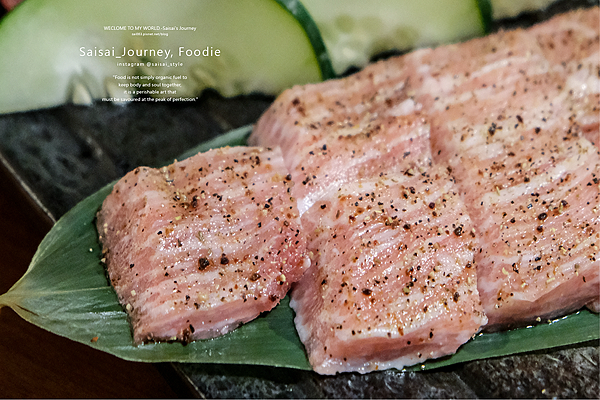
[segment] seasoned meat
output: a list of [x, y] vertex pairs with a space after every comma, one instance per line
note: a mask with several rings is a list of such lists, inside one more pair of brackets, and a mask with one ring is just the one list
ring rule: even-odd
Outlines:
[[117, 182], [98, 214], [97, 225], [103, 247], [109, 278], [132, 322], [134, 343], [153, 341], [189, 341], [221, 335], [273, 308], [283, 298], [293, 282], [299, 279], [308, 265], [296, 202], [289, 193], [292, 185], [279, 150], [257, 148], [235, 147], [212, 150], [159, 169], [139, 167]]
[[309, 237], [308, 246], [312, 261], [311, 267], [292, 292], [291, 306], [296, 310], [296, 325], [314, 370], [325, 375], [346, 371], [368, 372], [379, 369], [398, 368], [453, 353], [486, 323], [477, 292], [477, 277], [472, 261], [477, 248], [473, 225], [450, 177], [445, 169], [433, 167], [427, 172], [409, 176], [405, 174], [383, 174], [332, 187], [302, 216], [303, 225]]
[[[374, 338], [362, 353], [358, 346], [344, 347], [348, 332], [375, 326], [356, 318], [343, 319], [338, 302], [342, 293], [328, 290], [331, 281], [341, 285], [339, 275], [351, 276], [340, 259], [340, 248], [356, 250], [363, 242], [362, 233], [348, 233], [350, 221], [336, 222], [329, 213], [334, 204], [346, 214], [350, 205], [341, 201], [364, 192], [352, 185], [370, 185], [371, 179], [387, 179], [426, 174], [425, 189], [442, 167], [456, 183], [451, 191], [458, 194], [456, 212], [471, 219], [476, 239], [471, 238], [472, 264], [476, 266], [479, 295], [489, 321], [486, 330], [504, 329], [558, 316], [586, 306], [597, 310], [600, 288], [598, 256], [600, 215], [600, 157], [598, 153], [598, 106], [600, 87], [598, 6], [562, 15], [528, 30], [520, 29], [433, 49], [424, 49], [373, 64], [350, 77], [291, 89], [282, 94], [258, 122], [250, 141], [255, 144], [281, 146], [288, 166], [293, 172], [299, 199], [313, 197], [300, 206], [313, 260], [310, 270], [293, 292], [293, 305], [297, 312], [296, 323], [315, 369], [328, 373], [344, 370], [367, 370], [412, 362], [409, 348], [387, 352], [391, 348]], [[355, 129], [354, 139], [362, 134], [367, 140], [356, 142], [356, 147], [342, 146], [343, 129]], [[366, 279], [371, 267], [362, 266], [351, 270]], [[433, 236], [423, 233], [419, 238], [424, 249]], [[470, 319], [486, 322], [474, 307]], [[368, 287], [363, 299], [370, 298], [376, 287]], [[391, 122], [395, 118], [413, 122], [409, 124]], [[388, 232], [386, 239], [402, 241]], [[415, 190], [420, 193], [425, 187], [414, 185]], [[382, 126], [374, 136], [373, 127]], [[312, 178], [312, 188], [306, 188]]]
[[552, 69], [561, 74], [561, 80], [565, 82], [563, 90], [566, 101], [566, 108], [570, 114], [564, 122], [570, 126], [565, 129], [580, 132], [600, 150], [600, 135], [599, 131], [600, 113], [600, 41], [599, 37], [600, 11], [597, 7], [585, 12], [575, 12], [556, 19], [550, 24], [541, 24], [531, 29], [531, 34], [535, 36], [542, 51], [550, 64]]
[[368, 372], [375, 369], [398, 368], [428, 359], [453, 353], [486, 323], [477, 291], [473, 254], [477, 251], [474, 228], [452, 178], [445, 167], [432, 166], [428, 119], [407, 89], [409, 82], [401, 59], [397, 59], [401, 66], [381, 63], [345, 79], [293, 88], [283, 93], [259, 120], [250, 139], [251, 144], [280, 146], [295, 183], [294, 192], [297, 198], [312, 260], [311, 268], [293, 289], [291, 306], [296, 310], [295, 323], [314, 369], [323, 375], [346, 371]]
[[[349, 79], [296, 87], [283, 93], [261, 118], [249, 140], [251, 144], [270, 144], [281, 146], [284, 158], [295, 183], [294, 191], [301, 215], [307, 210], [333, 185], [337, 185], [363, 177], [368, 177], [381, 171], [394, 171], [402, 168], [406, 171], [416, 171], [429, 165], [431, 161], [429, 137], [429, 127], [422, 119], [414, 102], [405, 94], [403, 81], [391, 88], [378, 86], [374, 81], [376, 77], [359, 74]], [[399, 103], [394, 107], [389, 107], [392, 101]], [[380, 94], [377, 89], [386, 90]]]
[[461, 44], [411, 53], [402, 63], [413, 72], [415, 97], [426, 111], [431, 123], [432, 150], [435, 161], [451, 168], [470, 214], [478, 229], [481, 251], [474, 256], [478, 270], [479, 290], [489, 322], [488, 330], [502, 329], [562, 315], [578, 309], [597, 298], [600, 291], [598, 254], [600, 219], [598, 208], [600, 201], [600, 159], [597, 148], [585, 137], [598, 135], [598, 8], [589, 11], [566, 14], [532, 29], [506, 32]]

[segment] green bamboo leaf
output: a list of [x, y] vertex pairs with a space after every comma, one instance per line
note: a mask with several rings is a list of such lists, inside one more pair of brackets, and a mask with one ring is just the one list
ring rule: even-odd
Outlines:
[[481, 333], [465, 344], [452, 356], [429, 361], [421, 365], [414, 366], [412, 370], [425, 369], [434, 369], [462, 362], [535, 351], [564, 346], [596, 340], [600, 337], [600, 319], [598, 315], [584, 309], [570, 315], [542, 323], [514, 330], [490, 333]]
[[[310, 366], [293, 324], [293, 314], [287, 297], [272, 311], [222, 337], [194, 342], [185, 346], [179, 343], [162, 343], [134, 346], [127, 317], [106, 277], [94, 222], [96, 212], [112, 188], [112, 184], [103, 188], [77, 205], [57, 222], [41, 243], [26, 273], [8, 292], [0, 296], [0, 307], [9, 306], [27, 321], [54, 333], [128, 360], [146, 362], [187, 362], [266, 365], [309, 370]], [[417, 365], [413, 369], [431, 369], [467, 361], [573, 344], [600, 338], [600, 320], [598, 315], [585, 310], [563, 318], [532, 327], [490, 334], [481, 334], [461, 347], [455, 355]], [[244, 144], [252, 128], [248, 126], [230, 132], [191, 150], [181, 157], [219, 146]]]

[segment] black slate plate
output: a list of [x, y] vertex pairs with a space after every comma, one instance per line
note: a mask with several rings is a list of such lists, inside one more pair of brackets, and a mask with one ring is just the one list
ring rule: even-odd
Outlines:
[[[180, 104], [131, 103], [125, 107], [103, 102], [87, 107], [68, 105], [55, 108], [0, 116], [0, 161], [7, 167], [44, 213], [54, 221], [81, 200], [138, 165], [158, 166], [170, 161], [190, 148], [229, 130], [255, 122], [274, 99], [258, 95], [226, 99], [207, 91], [196, 103]], [[594, 341], [574, 346], [471, 362], [426, 372], [404, 372], [393, 370], [362, 375], [351, 373], [328, 377], [309, 372], [280, 368], [253, 366], [172, 363], [173, 368], [199, 398], [511, 398], [600, 398], [599, 342]], [[547, 11], [500, 23], [495, 28], [530, 25], [568, 8], [598, 4], [590, 1], [561, 1]]]

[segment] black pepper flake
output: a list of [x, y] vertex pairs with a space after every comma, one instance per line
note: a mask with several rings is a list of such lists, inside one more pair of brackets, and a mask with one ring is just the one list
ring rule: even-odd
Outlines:
[[198, 261], [199, 266], [199, 270], [204, 270], [210, 265], [210, 261], [206, 258], [205, 257], [201, 257]]
[[454, 229], [454, 234], [457, 236], [461, 236], [462, 234], [462, 226], [459, 226]]
[[541, 131], [541, 128], [540, 127], [536, 127], [534, 131], [535, 131], [536, 135], [537, 134]]
[[547, 217], [547, 213], [544, 212], [544, 213], [539, 214], [537, 218], [539, 219], [537, 220], [544, 221]]
[[225, 253], [224, 252], [221, 256], [221, 257], [220, 261], [221, 265], [227, 265], [229, 263], [229, 259], [227, 257]]
[[253, 282], [258, 280], [259, 278], [260, 280], [261, 275], [258, 273], [254, 273], [249, 277], [250, 281], [254, 281]]
[[135, 266], [132, 262], [129, 266], [131, 268], [133, 268]]
[[372, 294], [372, 290], [367, 288], [366, 288], [362, 289], [363, 296], [364, 295], [368, 296]]

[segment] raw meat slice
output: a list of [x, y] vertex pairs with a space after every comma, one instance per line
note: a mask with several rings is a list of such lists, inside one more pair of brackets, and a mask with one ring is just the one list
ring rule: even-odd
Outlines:
[[409, 176], [405, 174], [384, 174], [331, 187], [302, 217], [303, 225], [308, 235], [308, 247], [312, 262], [310, 269], [292, 290], [291, 305], [296, 311], [295, 323], [313, 369], [322, 375], [350, 371], [366, 372], [390, 368], [399, 368], [453, 353], [486, 323], [477, 292], [475, 270], [472, 261], [477, 248], [473, 225], [446, 170], [434, 167], [427, 172]]
[[291, 180], [278, 149], [236, 147], [212, 150], [160, 169], [140, 167], [129, 173], [117, 183], [99, 211], [97, 225], [104, 251], [108, 274], [122, 304], [129, 315], [135, 344], [152, 341], [190, 341], [221, 335], [273, 308], [309, 265], [295, 200], [290, 195]]
[[570, 125], [567, 130], [582, 132], [584, 136], [600, 150], [600, 135], [599, 131], [600, 113], [600, 10], [596, 8], [586, 12], [581, 11], [569, 14], [568, 17], [557, 18], [553, 24], [542, 24], [532, 28], [531, 33], [538, 38], [538, 42], [553, 69], [559, 72], [563, 81], [567, 107], [570, 114], [567, 120]]
[[597, 181], [600, 174], [600, 163], [595, 149], [589, 142], [579, 139], [563, 141], [563, 132], [545, 130], [542, 136], [533, 130], [517, 132], [519, 138], [510, 138], [505, 129], [502, 133], [504, 140], [493, 140], [499, 152], [494, 154], [480, 147], [480, 157], [475, 156], [476, 149], [472, 147], [451, 164], [470, 214], [478, 228], [481, 252], [475, 255], [481, 299], [490, 322], [486, 329], [497, 329], [526, 324], [540, 318], [553, 318], [578, 309], [598, 296], [599, 286], [597, 251], [599, 221], [598, 206], [600, 199]]
[[403, 69], [384, 63], [379, 64], [345, 79], [293, 88], [283, 93], [260, 119], [250, 140], [252, 144], [280, 145], [295, 182], [294, 192], [297, 196], [312, 260], [311, 268], [293, 289], [291, 305], [296, 311], [296, 325], [314, 370], [323, 374], [350, 371], [368, 372], [375, 369], [396, 368], [453, 353], [488, 321], [483, 314], [476, 288], [476, 274], [472, 264], [476, 241], [472, 224], [445, 168], [432, 167], [428, 124], [405, 89], [406, 79]]
[[[454, 46], [414, 52], [402, 62], [415, 72], [415, 100], [422, 104], [431, 123], [432, 151], [436, 162], [448, 164], [455, 176], [470, 215], [478, 228], [481, 252], [475, 255], [481, 299], [489, 321], [488, 330], [502, 329], [562, 315], [597, 300], [600, 289], [598, 254], [600, 219], [598, 212], [600, 167], [599, 150], [583, 137], [582, 124], [597, 133], [597, 125], [583, 121], [589, 113], [576, 111], [577, 98], [583, 104], [595, 95], [577, 97], [572, 89], [587, 85], [575, 82], [576, 68], [569, 68], [549, 55], [549, 43], [563, 26], [573, 26], [564, 19], [587, 20], [576, 12], [550, 21], [532, 32], [521, 30], [506, 32]], [[598, 58], [587, 58], [586, 70], [595, 72], [583, 81], [597, 84]], [[598, 23], [586, 29], [595, 30], [597, 43]], [[598, 14], [597, 8], [587, 12]]]
[[[394, 74], [402, 70], [389, 70], [377, 74], [359, 73], [349, 78], [310, 85], [295, 87], [284, 92], [259, 120], [248, 143], [256, 145], [279, 145], [282, 149], [285, 161], [295, 182], [294, 193], [298, 200], [298, 205], [301, 215], [310, 208], [328, 189], [330, 185], [337, 185], [362, 177], [369, 177], [381, 171], [402, 171], [410, 174], [427, 167], [431, 162], [429, 127], [420, 115], [419, 109], [404, 90], [404, 82]], [[395, 85], [387, 85], [385, 80], [393, 77]], [[390, 107], [393, 102], [396, 106]]]

